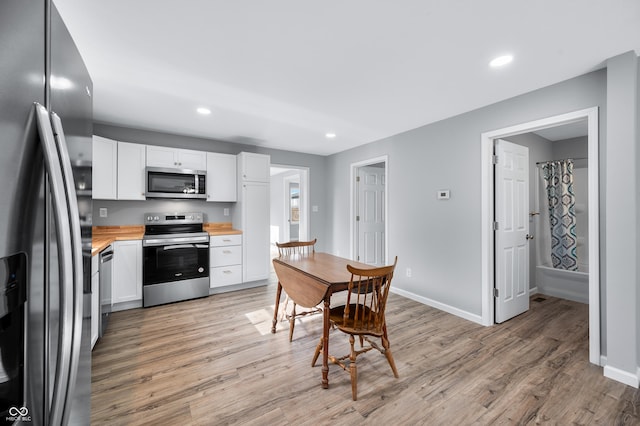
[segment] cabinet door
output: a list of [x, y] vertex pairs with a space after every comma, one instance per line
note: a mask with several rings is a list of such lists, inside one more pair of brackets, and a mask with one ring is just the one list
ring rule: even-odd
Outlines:
[[269, 278], [270, 235], [269, 196], [269, 183], [247, 182], [242, 185], [242, 212], [243, 218], [242, 222], [243, 240], [243, 280], [247, 282]]
[[146, 149], [145, 145], [122, 142], [118, 142], [118, 147], [117, 196], [118, 200], [145, 200], [145, 177], [146, 155]]
[[237, 201], [237, 177], [236, 156], [232, 155], [215, 153], [206, 153], [206, 157], [207, 161], [206, 166], [207, 175], [206, 179], [207, 201], [216, 202], [233, 202]]
[[207, 164], [206, 152], [200, 151], [179, 149], [177, 152], [177, 167], [184, 169], [191, 170], [198, 170], [202, 171], [206, 170]]
[[146, 165], [150, 167], [177, 168], [177, 150], [174, 148], [155, 146], [148, 145], [146, 148]]
[[270, 178], [270, 156], [261, 154], [243, 152], [238, 155], [238, 163], [240, 170], [240, 176], [243, 181], [264, 182], [269, 182]]
[[117, 195], [117, 141], [97, 136], [93, 136], [92, 173], [92, 199], [110, 199], [115, 200]]
[[117, 241], [112, 245], [114, 246], [112, 295], [113, 299], [112, 304], [124, 302], [134, 301], [142, 299], [142, 241], [138, 240], [133, 240], [129, 241]]

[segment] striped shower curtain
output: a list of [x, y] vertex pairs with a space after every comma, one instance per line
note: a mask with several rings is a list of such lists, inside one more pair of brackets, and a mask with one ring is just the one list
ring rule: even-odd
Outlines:
[[551, 234], [551, 253], [552, 263], [554, 268], [576, 271], [578, 267], [577, 254], [576, 220], [575, 207], [575, 197], [573, 189], [573, 159], [546, 162], [542, 167], [548, 199]]

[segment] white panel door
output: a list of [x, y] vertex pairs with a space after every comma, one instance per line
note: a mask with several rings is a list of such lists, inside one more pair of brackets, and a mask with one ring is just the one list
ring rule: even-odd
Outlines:
[[528, 148], [499, 139], [496, 143], [497, 164], [495, 166], [495, 212], [497, 227], [495, 234], [495, 256], [496, 260], [495, 271], [496, 288], [498, 292], [495, 302], [495, 323], [501, 323], [528, 310], [529, 302], [529, 171]]
[[376, 167], [366, 166], [358, 168], [358, 214], [358, 261], [373, 265], [384, 265], [385, 259], [384, 247], [385, 247], [385, 167]]

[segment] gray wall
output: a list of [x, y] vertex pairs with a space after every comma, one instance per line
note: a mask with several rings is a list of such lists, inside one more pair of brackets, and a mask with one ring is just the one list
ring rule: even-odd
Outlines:
[[[464, 114], [331, 156], [327, 163], [327, 185], [336, 189], [328, 197], [330, 229], [327, 236], [332, 252], [349, 254], [349, 168], [351, 163], [384, 155], [389, 155], [388, 174], [389, 196], [388, 227], [389, 256], [398, 255], [398, 271], [394, 278], [395, 287], [475, 315], [481, 316], [481, 172], [480, 135], [485, 132], [568, 112], [596, 106], [601, 107], [601, 146], [607, 144], [604, 140], [606, 97], [606, 71], [601, 70]], [[440, 189], [451, 189], [451, 198], [447, 201], [436, 200], [436, 191]], [[405, 277], [406, 267], [412, 268], [412, 278]]]
[[607, 61], [607, 103], [608, 119], [606, 157], [607, 166], [603, 171], [606, 177], [605, 190], [607, 220], [606, 225], [607, 266], [606, 270], [607, 352], [607, 363], [604, 374], [613, 377], [626, 374], [635, 375], [637, 381], [639, 353], [638, 292], [639, 243], [638, 208], [638, 170], [639, 158], [638, 147], [639, 143], [638, 126], [638, 58], [633, 52], [614, 57]]
[[[310, 206], [318, 206], [318, 212], [311, 212], [309, 217], [310, 235], [323, 235], [326, 225], [326, 194], [325, 175], [325, 157], [316, 155], [269, 149], [255, 146], [214, 140], [169, 134], [151, 131], [121, 127], [98, 123], [94, 123], [94, 134], [120, 141], [153, 145], [176, 147], [205, 151], [235, 154], [243, 151], [260, 153], [270, 155], [273, 164], [309, 167]], [[142, 224], [144, 212], [160, 211], [203, 211], [208, 222], [232, 222], [234, 203], [214, 203], [196, 200], [186, 201], [169, 200], [123, 201], [94, 200], [94, 210], [93, 222], [94, 226]], [[98, 210], [102, 207], [108, 208], [108, 218], [100, 218]], [[318, 238], [317, 250], [325, 250], [323, 238]], [[224, 216], [222, 210], [227, 206], [230, 210], [230, 216]]]

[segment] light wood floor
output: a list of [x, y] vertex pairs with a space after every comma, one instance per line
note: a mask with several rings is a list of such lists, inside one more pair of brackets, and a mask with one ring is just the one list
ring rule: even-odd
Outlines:
[[[501, 325], [486, 328], [394, 294], [389, 297], [387, 317], [390, 339], [400, 378], [395, 379], [384, 357], [375, 351], [359, 357], [359, 401], [352, 401], [348, 374], [334, 365], [330, 365], [330, 389], [321, 389], [321, 367], [310, 368], [310, 361], [321, 331], [321, 319], [318, 315], [296, 325], [293, 343], [288, 343], [288, 332], [269, 333], [276, 285], [272, 285], [163, 306], [114, 313], [106, 334], [93, 351], [92, 425], [162, 425], [381, 424], [394, 425], [413, 424], [445, 425], [490, 424], [640, 424], [640, 391], [605, 378], [601, 368], [588, 363], [588, 306], [546, 296], [543, 302], [532, 301], [530, 311]], [[331, 334], [331, 354], [347, 354], [348, 338], [336, 331]]]

